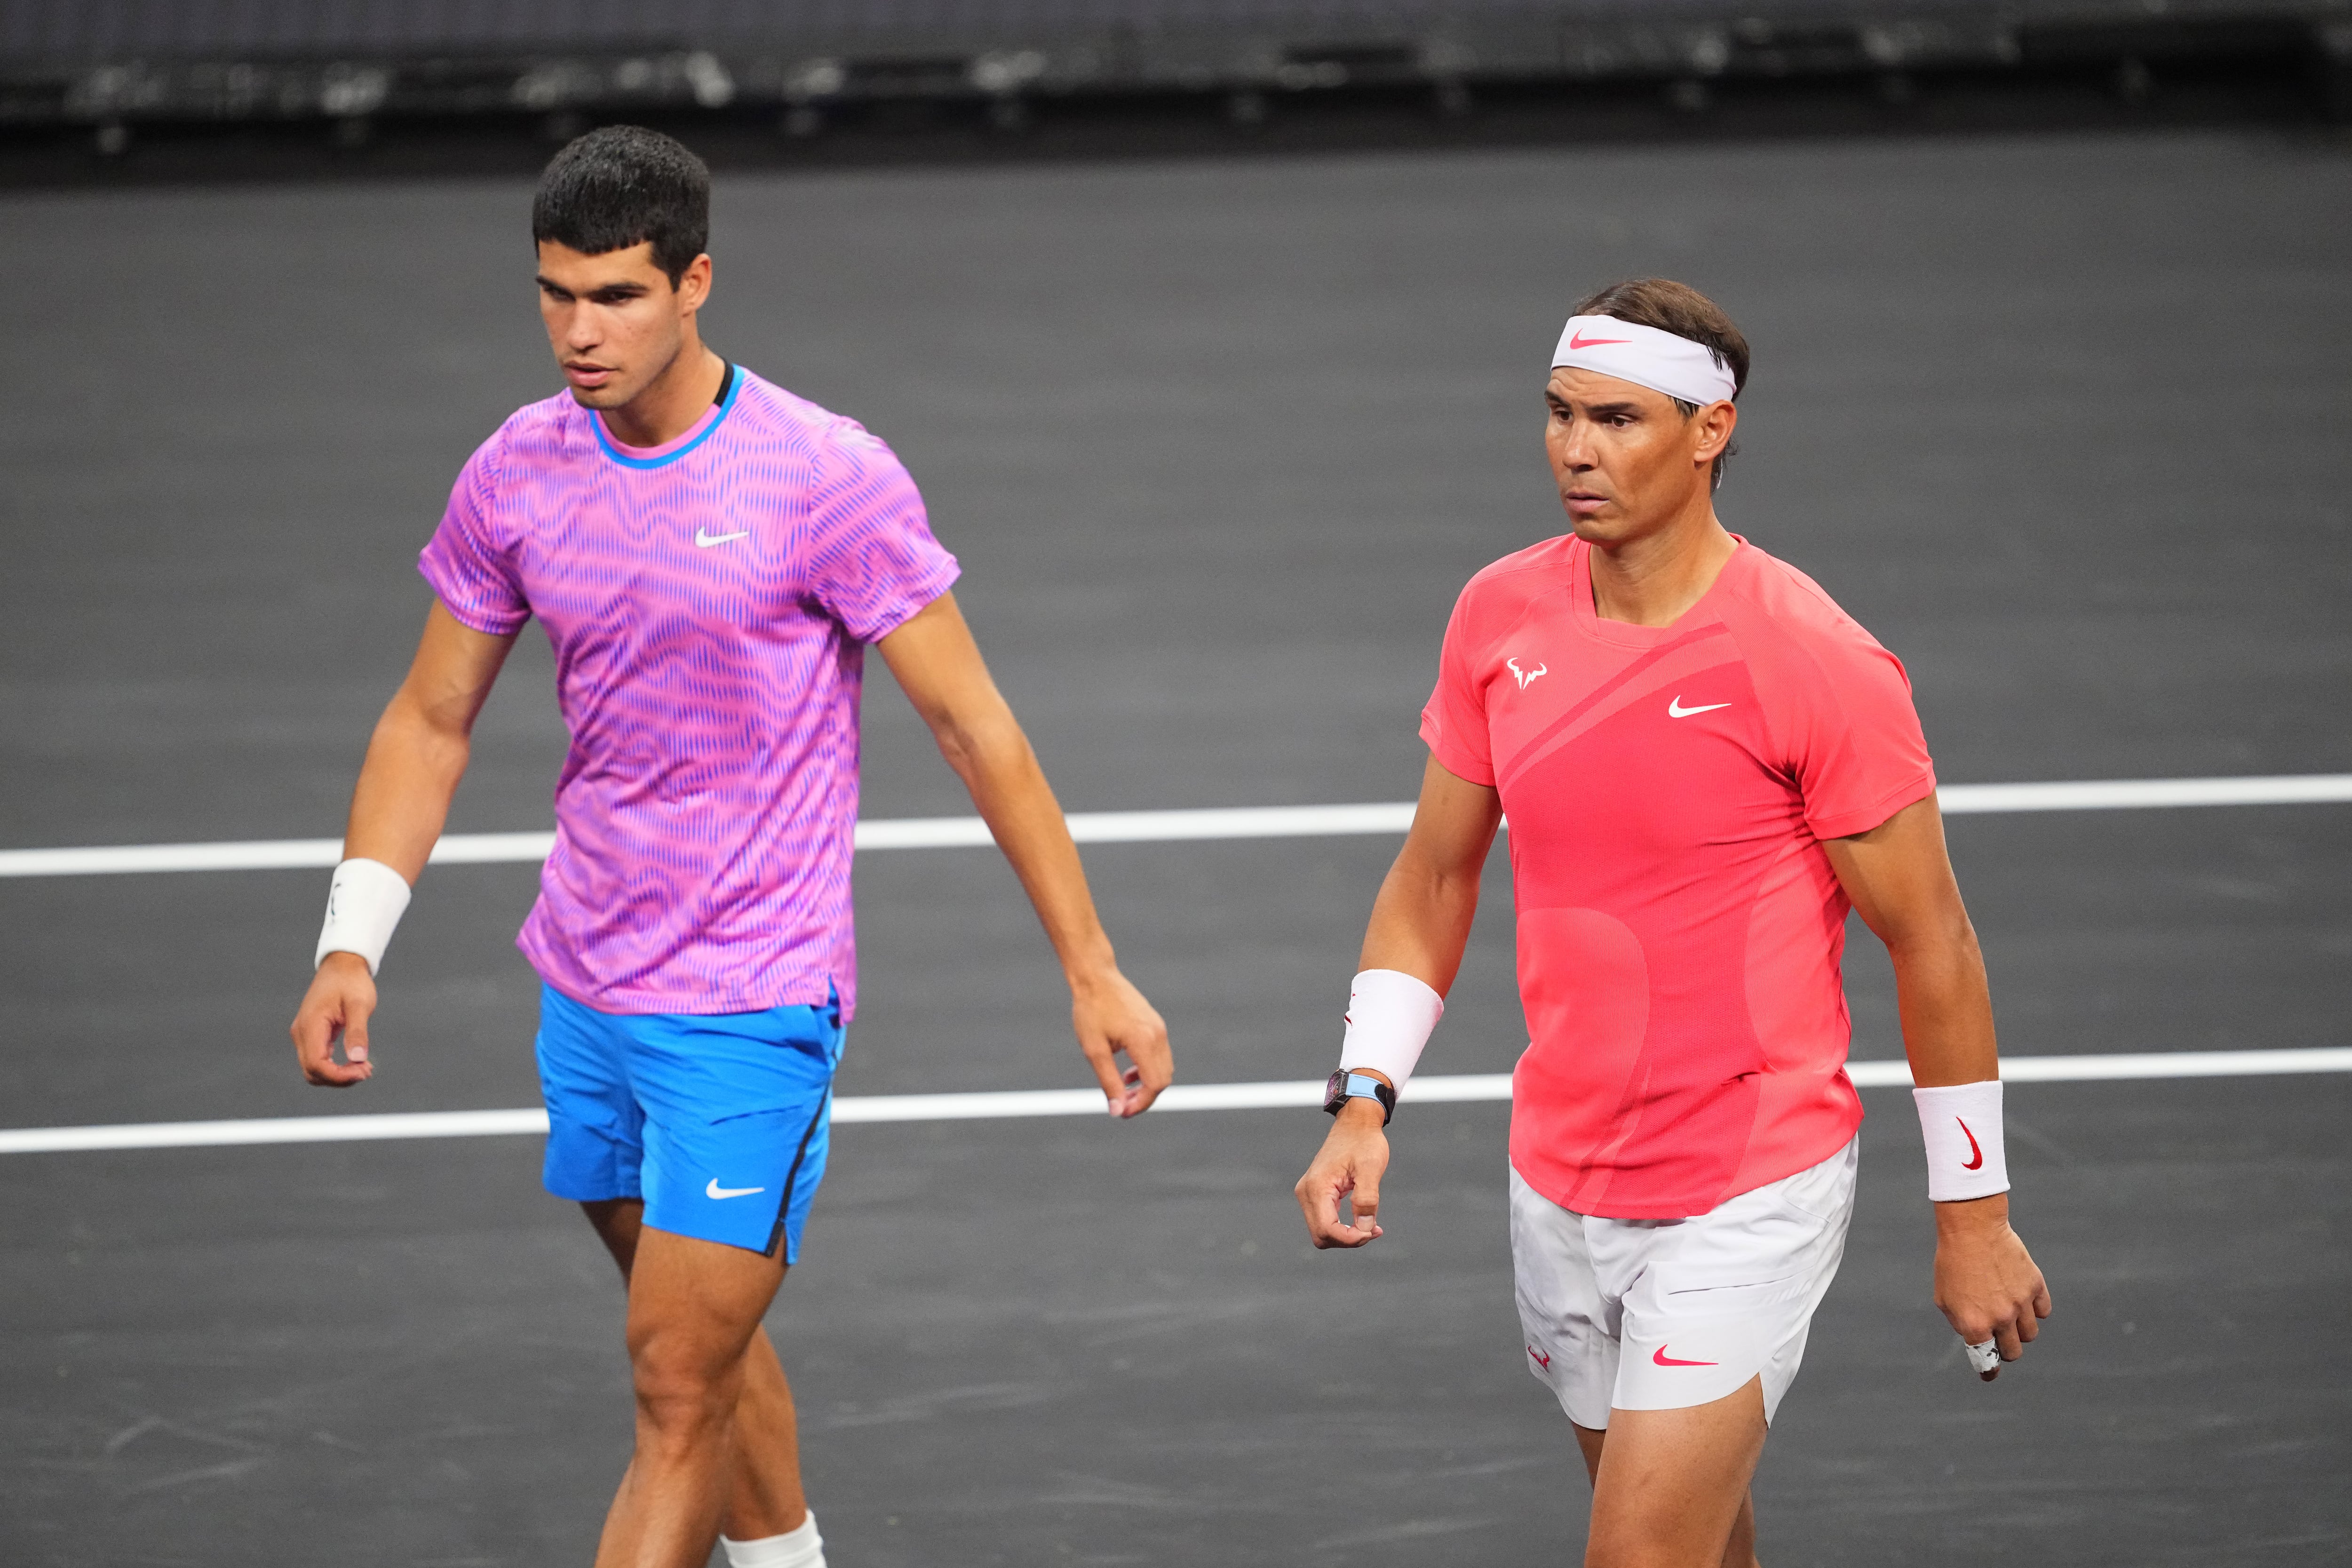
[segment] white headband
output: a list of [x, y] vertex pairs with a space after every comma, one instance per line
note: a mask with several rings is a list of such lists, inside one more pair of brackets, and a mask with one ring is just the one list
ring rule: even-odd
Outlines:
[[1601, 315], [1578, 315], [1568, 320], [1551, 364], [1589, 370], [1639, 384], [1698, 405], [1734, 397], [1737, 389], [1733, 375], [1706, 346], [1664, 331]]

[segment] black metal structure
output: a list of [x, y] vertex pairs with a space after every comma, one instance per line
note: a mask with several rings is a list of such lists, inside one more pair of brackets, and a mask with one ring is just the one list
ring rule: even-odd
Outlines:
[[457, 7], [426, 0], [349, 0], [340, 5], [0, 1], [0, 136], [88, 134], [101, 153], [127, 149], [134, 130], [315, 123], [356, 145], [384, 122], [488, 123], [532, 119], [558, 136], [600, 119], [686, 116], [814, 141], [829, 131], [958, 124], [1012, 132], [1045, 114], [1202, 110], [1247, 127], [1297, 106], [1376, 102], [1461, 116], [1485, 101], [1654, 93], [1677, 110], [1702, 111], [1725, 91], [1860, 84], [1896, 106], [1939, 80], [2096, 79], [2130, 103], [2180, 75], [2252, 74], [2286, 89], [2312, 113], [2352, 114], [2352, 0], [2008, 0], [1999, 4], [1818, 3], [1801, 0], [1470, 0], [1455, 5], [1338, 3], [953, 4], [945, 0], [785, 6], [737, 0], [668, 0], [627, 6], [564, 0]]

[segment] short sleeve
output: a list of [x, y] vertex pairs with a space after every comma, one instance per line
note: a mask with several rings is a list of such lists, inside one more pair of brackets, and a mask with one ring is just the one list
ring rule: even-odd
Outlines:
[[440, 525], [420, 555], [419, 569], [453, 616], [470, 628], [494, 636], [510, 635], [529, 619], [530, 611], [508, 547], [498, 540], [493, 520], [504, 439], [503, 429], [475, 452], [459, 474]]
[[938, 542], [929, 527], [926, 508], [911, 478], [887, 445], [845, 418], [835, 426], [818, 462], [808, 542], [809, 594], [859, 642], [878, 642], [948, 590], [960, 574], [959, 563]]
[[1441, 766], [1466, 782], [1490, 787], [1496, 784], [1483, 689], [1474, 675], [1477, 652], [1470, 630], [1472, 595], [1477, 585], [1474, 583], [1457, 600], [1447, 626], [1441, 653], [1438, 680], [1423, 713], [1420, 734]]
[[1906, 674], [1897, 658], [1849, 623], [1848, 634], [1808, 647], [1811, 678], [1792, 682], [1781, 719], [1790, 749], [1789, 765], [1802, 795], [1806, 820], [1816, 837], [1826, 840], [1866, 832], [1936, 789], [1935, 774]]

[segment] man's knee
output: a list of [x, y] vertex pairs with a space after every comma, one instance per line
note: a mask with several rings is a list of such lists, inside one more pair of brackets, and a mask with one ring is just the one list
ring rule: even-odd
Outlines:
[[1596, 1509], [1588, 1540], [1584, 1568], [1717, 1568], [1721, 1561], [1723, 1542], [1710, 1531], [1694, 1530], [1691, 1519], [1667, 1510], [1646, 1510], [1637, 1503], [1612, 1511], [1606, 1518]]
[[640, 1411], [656, 1428], [684, 1436], [706, 1427], [723, 1426], [731, 1417], [744, 1381], [741, 1350], [715, 1336], [676, 1326], [633, 1324], [628, 1340], [635, 1391]]
[[1670, 1506], [1644, 1510], [1641, 1504], [1612, 1510], [1605, 1519], [1597, 1509], [1589, 1539], [1584, 1568], [1753, 1568], [1753, 1525], [1744, 1490], [1727, 1531], [1693, 1518], [1691, 1512]]

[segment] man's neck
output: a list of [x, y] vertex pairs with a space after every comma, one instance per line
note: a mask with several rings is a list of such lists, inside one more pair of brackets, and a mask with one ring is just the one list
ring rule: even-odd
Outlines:
[[686, 343], [667, 368], [626, 405], [601, 413], [611, 437], [624, 445], [641, 448], [660, 447], [684, 434], [700, 419], [715, 400], [725, 377], [726, 363], [701, 344], [698, 334], [689, 332]]
[[1595, 545], [1591, 555], [1595, 613], [1600, 618], [1651, 627], [1669, 626], [1704, 597], [1737, 551], [1738, 542], [1717, 521], [1709, 500], [1666, 528], [1612, 545]]

